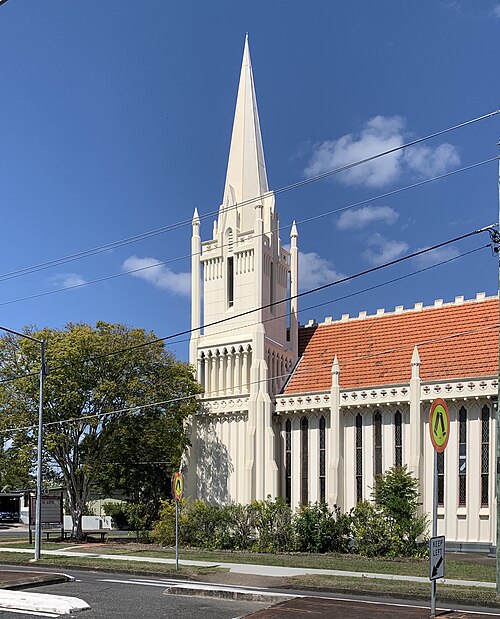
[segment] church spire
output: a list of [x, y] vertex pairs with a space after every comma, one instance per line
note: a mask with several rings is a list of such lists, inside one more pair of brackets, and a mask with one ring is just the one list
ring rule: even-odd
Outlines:
[[268, 186], [264, 156], [251, 62], [247, 34], [245, 43], [232, 134], [223, 201], [223, 207], [248, 200], [268, 192]]

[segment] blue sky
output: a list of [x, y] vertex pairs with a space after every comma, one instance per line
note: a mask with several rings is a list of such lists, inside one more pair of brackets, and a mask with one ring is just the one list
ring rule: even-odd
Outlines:
[[[31, 274], [5, 279], [6, 274], [171, 224], [191, 219], [195, 205], [202, 217], [218, 208], [222, 195], [244, 38], [248, 30], [270, 188], [276, 189], [337, 166], [499, 109], [500, 1], [329, 1], [182, 2], [117, 0], [74, 2], [63, 0], [10, 0], [0, 7], [1, 96], [0, 101], [0, 193], [2, 204], [2, 243], [0, 249], [0, 324], [16, 329], [29, 325], [60, 327], [69, 322], [104, 320], [152, 329], [161, 337], [189, 328], [190, 226]], [[382, 199], [375, 196], [497, 155], [500, 132], [500, 115], [352, 171], [278, 196], [277, 204], [285, 241], [294, 218], [298, 222], [302, 290], [324, 283], [490, 224], [498, 220], [498, 174], [496, 162]], [[339, 301], [334, 300], [488, 243], [484, 234], [419, 262], [415, 260], [301, 300], [301, 322], [403, 305], [474, 296], [477, 291], [496, 293], [498, 261], [486, 249], [414, 277]], [[168, 260], [167, 265], [60, 292], [60, 288], [110, 276]], [[308, 222], [301, 221], [365, 199], [363, 206]], [[170, 346], [182, 359], [188, 358], [185, 341]], [[211, 238], [211, 218], [202, 221], [202, 239]], [[16, 301], [43, 292], [44, 296]]]

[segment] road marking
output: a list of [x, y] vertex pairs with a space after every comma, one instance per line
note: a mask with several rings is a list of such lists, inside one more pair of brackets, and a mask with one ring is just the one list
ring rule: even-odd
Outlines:
[[9, 608], [0, 608], [0, 612], [7, 612], [26, 615], [55, 618], [60, 617], [60, 615], [51, 613], [47, 613], [35, 611], [21, 610]]
[[[374, 601], [350, 598], [342, 598], [330, 596], [310, 596], [313, 597], [317, 597], [321, 599], [328, 599], [336, 601], [362, 603], [374, 605], [381, 605], [405, 608], [415, 608], [429, 610], [431, 606], [412, 604], [396, 603], [394, 602]], [[437, 611], [443, 612], [460, 612], [475, 615], [485, 615], [499, 617], [500, 613], [497, 612], [466, 610], [459, 608], [452, 609], [448, 608], [436, 608]]]

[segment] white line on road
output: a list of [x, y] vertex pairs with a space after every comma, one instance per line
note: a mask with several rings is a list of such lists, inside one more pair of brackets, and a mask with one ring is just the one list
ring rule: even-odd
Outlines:
[[9, 612], [19, 614], [35, 616], [56, 618], [61, 615], [51, 613], [47, 613], [17, 609], [5, 608], [0, 608], [0, 612]]

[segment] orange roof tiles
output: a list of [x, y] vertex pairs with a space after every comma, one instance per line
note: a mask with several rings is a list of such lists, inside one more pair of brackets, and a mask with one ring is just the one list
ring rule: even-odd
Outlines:
[[299, 356], [302, 357], [285, 389], [285, 394], [322, 391], [331, 389], [331, 367], [336, 354], [340, 368], [340, 384], [342, 388], [371, 387], [409, 382], [411, 375], [411, 359], [414, 347], [418, 345], [421, 363], [420, 376], [423, 381], [461, 379], [496, 375], [498, 371], [498, 334], [499, 310], [497, 297], [441, 306], [335, 322], [312, 327], [301, 327], [299, 331]]

